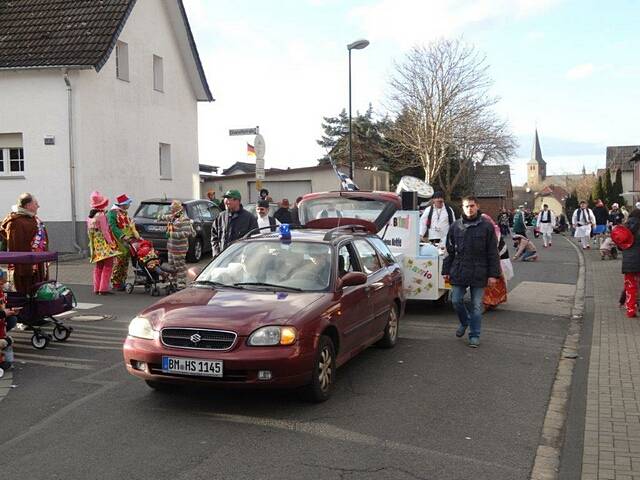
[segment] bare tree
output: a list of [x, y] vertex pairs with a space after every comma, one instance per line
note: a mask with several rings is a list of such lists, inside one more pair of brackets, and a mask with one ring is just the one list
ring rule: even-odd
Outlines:
[[452, 152], [456, 152], [460, 164], [452, 178], [446, 178], [449, 194], [465, 175], [469, 174], [474, 164], [507, 161], [517, 146], [515, 139], [508, 131], [506, 123], [499, 121], [491, 109], [499, 100], [488, 93], [492, 81], [488, 78], [485, 58], [459, 40], [440, 40], [427, 46], [416, 46], [407, 55], [404, 62], [395, 66], [395, 74], [390, 83], [390, 108], [397, 117], [391, 132], [395, 147], [394, 156], [405, 166], [420, 166], [424, 169], [426, 182], [444, 180], [441, 175], [450, 174], [450, 169], [445, 168]]

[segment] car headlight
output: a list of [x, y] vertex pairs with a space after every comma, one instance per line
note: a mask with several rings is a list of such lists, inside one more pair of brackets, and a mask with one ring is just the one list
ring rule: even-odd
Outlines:
[[130, 321], [128, 332], [129, 336], [145, 339], [154, 340], [156, 332], [153, 329], [150, 322], [147, 318], [137, 316]]
[[297, 335], [296, 329], [292, 327], [276, 326], [269, 326], [260, 328], [252, 333], [249, 337], [248, 341], [248, 345], [253, 346], [291, 345], [296, 341]]

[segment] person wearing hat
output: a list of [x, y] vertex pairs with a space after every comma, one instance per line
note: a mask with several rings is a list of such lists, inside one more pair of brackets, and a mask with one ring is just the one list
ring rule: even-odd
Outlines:
[[292, 215], [289, 209], [290, 205], [288, 198], [283, 198], [279, 205], [278, 210], [274, 213], [274, 217], [281, 223], [288, 224], [292, 224]]
[[[7, 251], [26, 252], [40, 252], [48, 250], [48, 237], [46, 227], [37, 215], [39, 204], [36, 198], [31, 193], [23, 193], [19, 197], [16, 205], [12, 207], [12, 211], [2, 222], [0, 226], [0, 234], [6, 242]], [[46, 263], [38, 265], [15, 265], [13, 279], [16, 291], [23, 294], [29, 294], [33, 284], [48, 280], [48, 273]]]
[[89, 242], [90, 263], [94, 263], [93, 280], [93, 290], [95, 295], [106, 295], [111, 294], [110, 289], [110, 282], [113, 269], [114, 257], [118, 256], [118, 250], [116, 242], [111, 233], [106, 216], [105, 210], [110, 200], [106, 197], [101, 195], [98, 191], [93, 191], [90, 196], [90, 211], [87, 220], [87, 231]]
[[259, 200], [256, 206], [258, 228], [262, 229], [266, 227], [271, 227], [270, 231], [274, 233], [276, 226], [282, 223], [273, 216], [269, 216], [269, 210], [270, 206], [268, 201], [264, 200]]
[[432, 197], [431, 205], [425, 209], [420, 218], [420, 236], [426, 241], [433, 243], [439, 243], [445, 241], [450, 227], [455, 220], [455, 216], [451, 207], [445, 204], [443, 192], [435, 192]]
[[587, 207], [587, 202], [583, 200], [579, 203], [579, 208], [574, 211], [572, 218], [572, 224], [575, 230], [574, 237], [580, 240], [583, 249], [590, 249], [590, 242], [591, 228], [596, 225], [596, 220], [593, 211]]
[[257, 218], [242, 207], [241, 200], [241, 195], [238, 190], [230, 189], [224, 195], [225, 211], [221, 212], [215, 220], [211, 232], [211, 239], [212, 253], [214, 258], [227, 248], [232, 242], [242, 237], [251, 231], [258, 228]]
[[624, 215], [620, 209], [618, 203], [613, 203], [610, 211], [608, 217], [608, 226], [610, 231], [614, 226], [624, 223], [625, 219]]
[[184, 209], [182, 203], [177, 200], [173, 200], [170, 207], [170, 213], [158, 219], [167, 222], [167, 247], [169, 264], [175, 273], [177, 281], [178, 288], [182, 288], [186, 287], [187, 273], [186, 260], [186, 256], [189, 246], [189, 238], [194, 237], [196, 233], [193, 227], [193, 221], [184, 214]]
[[552, 244], [552, 238], [553, 230], [556, 224], [556, 217], [554, 212], [550, 210], [547, 204], [543, 204], [543, 209], [539, 213], [536, 220], [536, 225], [539, 231], [543, 238], [543, 242], [544, 248], [549, 248]]
[[128, 215], [128, 209], [133, 201], [126, 194], [122, 194], [116, 197], [116, 202], [106, 214], [107, 218], [112, 234], [116, 241], [119, 253], [115, 260], [111, 281], [114, 290], [120, 291], [124, 291], [127, 277], [130, 260], [130, 252], [128, 246], [129, 240], [141, 238], [133, 221]]
[[216, 193], [214, 190], [211, 190], [207, 191], [207, 198], [212, 202], [218, 207], [220, 207], [220, 200], [216, 198]]

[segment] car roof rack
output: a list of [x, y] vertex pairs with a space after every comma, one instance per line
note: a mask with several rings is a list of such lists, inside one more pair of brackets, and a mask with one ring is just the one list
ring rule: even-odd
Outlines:
[[347, 230], [352, 232], [361, 231], [369, 233], [369, 230], [365, 227], [361, 225], [353, 224], [351, 225], [342, 225], [328, 230], [324, 236], [323, 241], [329, 241], [333, 239], [334, 235], [339, 233], [344, 230]]

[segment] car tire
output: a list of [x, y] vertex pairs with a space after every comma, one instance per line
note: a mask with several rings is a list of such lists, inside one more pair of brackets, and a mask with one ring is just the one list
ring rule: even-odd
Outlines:
[[199, 262], [202, 258], [203, 252], [203, 244], [202, 239], [196, 238], [194, 241], [192, 246], [187, 253], [187, 258], [186, 258], [188, 262], [195, 263]]
[[319, 340], [313, 366], [313, 370], [310, 384], [305, 387], [304, 393], [307, 400], [316, 403], [324, 402], [329, 399], [333, 391], [336, 371], [336, 361], [335, 348], [333, 342], [329, 336], [322, 335]]
[[158, 392], [167, 393], [171, 392], [174, 390], [174, 386], [168, 383], [152, 380], [145, 380], [145, 383], [152, 389]]
[[396, 345], [398, 337], [399, 323], [399, 319], [398, 306], [394, 303], [391, 308], [389, 314], [389, 318], [384, 330], [384, 334], [382, 338], [377, 342], [377, 345], [383, 348], [392, 348]]

